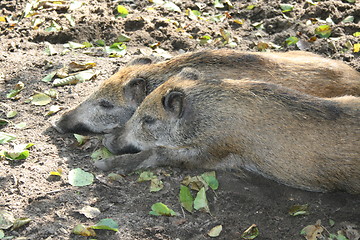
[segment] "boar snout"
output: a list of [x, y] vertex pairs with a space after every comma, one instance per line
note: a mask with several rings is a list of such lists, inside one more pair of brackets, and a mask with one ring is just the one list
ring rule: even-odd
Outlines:
[[[120, 135], [116, 134], [106, 134], [103, 140], [103, 145], [112, 153], [117, 155], [126, 154], [133, 154], [138, 153], [142, 150], [132, 144], [126, 143], [126, 141], [120, 141], [121, 137], [116, 137]], [[119, 130], [116, 132], [121, 131], [123, 130]]]

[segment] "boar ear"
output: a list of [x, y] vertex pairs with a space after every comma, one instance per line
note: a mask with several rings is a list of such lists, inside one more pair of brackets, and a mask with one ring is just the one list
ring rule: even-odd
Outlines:
[[182, 117], [184, 108], [184, 98], [185, 96], [183, 92], [176, 90], [174, 90], [170, 92], [162, 98], [162, 103], [165, 110], [169, 112], [174, 116], [180, 118]]
[[183, 68], [179, 74], [178, 72], [178, 76], [182, 78], [182, 79], [193, 80], [199, 80], [201, 77], [201, 73], [197, 70], [193, 68], [187, 67], [185, 68]]
[[141, 58], [137, 58], [128, 63], [127, 65], [143, 65], [150, 64], [154, 61], [151, 58], [147, 57], [139, 57]]
[[135, 78], [128, 82], [124, 88], [125, 97], [131, 102], [137, 104], [135, 105], [140, 105], [140, 104], [144, 99], [146, 97], [147, 89], [147, 82], [145, 79], [141, 78]]

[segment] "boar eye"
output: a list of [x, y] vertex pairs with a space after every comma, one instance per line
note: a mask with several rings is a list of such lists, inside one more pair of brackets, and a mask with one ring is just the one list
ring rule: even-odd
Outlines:
[[113, 108], [114, 106], [112, 103], [107, 100], [103, 99], [99, 101], [99, 105], [104, 108], [109, 109]]
[[144, 123], [148, 124], [152, 124], [155, 123], [156, 119], [148, 115], [144, 117], [142, 118], [144, 119], [142, 119]]

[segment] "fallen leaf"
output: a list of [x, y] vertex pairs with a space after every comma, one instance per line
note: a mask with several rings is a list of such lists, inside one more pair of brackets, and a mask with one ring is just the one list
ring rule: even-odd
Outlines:
[[205, 188], [204, 187], [200, 189], [200, 190], [197, 194], [195, 199], [194, 200], [194, 209], [205, 212], [210, 213], [210, 210], [208, 205], [208, 201], [207, 201]]
[[91, 138], [89, 136], [85, 136], [77, 134], [74, 134], [74, 136], [76, 139], [78, 143], [78, 145], [82, 145]]
[[8, 98], [12, 98], [16, 96], [16, 95], [24, 89], [24, 82], [23, 84], [20, 80], [14, 87], [14, 89], [9, 92], [6, 96]]
[[97, 235], [96, 234], [94, 230], [88, 227], [86, 227], [82, 224], [77, 224], [79, 225], [76, 225], [72, 231], [72, 233], [76, 234], [77, 235], [85, 236], [89, 236], [93, 237]]
[[150, 192], [156, 192], [161, 190], [161, 188], [162, 190], [164, 186], [162, 181], [156, 177], [156, 178], [151, 179], [150, 190]]
[[99, 209], [94, 207], [88, 206], [87, 206], [83, 207], [83, 208], [79, 210], [79, 214], [80, 213], [84, 215], [88, 218], [92, 219], [96, 217], [101, 213]]
[[18, 129], [22, 129], [26, 127], [27, 123], [25, 122], [21, 122], [19, 123], [14, 125], [14, 127]]
[[95, 151], [91, 154], [91, 158], [95, 161], [102, 159], [103, 159], [109, 158], [114, 155], [106, 148], [105, 147], [101, 147], [101, 148]]
[[118, 12], [120, 17], [125, 18], [129, 13], [125, 6], [121, 5], [118, 5], [117, 8], [117, 12]]
[[353, 50], [356, 54], [356, 52], [360, 52], [360, 43], [356, 43], [355, 45], [354, 43], [354, 50]]
[[49, 104], [51, 101], [51, 97], [50, 97], [47, 95], [43, 93], [38, 93], [31, 97], [31, 104], [39, 106], [41, 106]]
[[31, 222], [33, 220], [29, 218], [18, 218], [20, 219], [16, 219], [14, 222], [11, 230], [14, 230], [23, 226]]
[[206, 172], [202, 174], [201, 175], [201, 176], [204, 180], [213, 190], [217, 190], [219, 186], [219, 183], [217, 179], [216, 180], [216, 175], [215, 171], [210, 171], [212, 172]]
[[85, 171], [80, 168], [75, 168], [77, 169], [72, 169], [69, 173], [68, 179], [69, 183], [73, 186], [84, 186], [92, 184], [94, 180], [94, 175]]
[[280, 4], [280, 7], [283, 13], [286, 12], [292, 11], [294, 7], [293, 5], [289, 4]]
[[0, 132], [0, 144], [2, 144], [15, 140], [17, 137], [15, 135], [3, 132]]
[[341, 21], [344, 23], [350, 23], [354, 22], [354, 16], [347, 16], [346, 18]]
[[321, 222], [322, 221], [318, 220], [315, 225], [309, 225], [307, 226], [301, 230], [301, 234], [304, 235], [307, 240], [316, 240], [319, 238], [317, 237], [322, 237], [322, 234], [321, 234], [324, 230], [322, 226], [321, 227]]
[[0, 229], [8, 229], [13, 226], [13, 224], [15, 221], [15, 219], [12, 213], [4, 210], [0, 210]]
[[192, 212], [193, 210], [194, 199], [189, 188], [183, 185], [180, 185], [180, 190], [179, 197], [181, 205], [189, 212]]
[[176, 214], [173, 210], [169, 208], [164, 204], [160, 202], [153, 204], [151, 208], [153, 210], [149, 212], [150, 215], [159, 216], [161, 215], [166, 216], [176, 216]]
[[119, 227], [117, 223], [112, 219], [111, 218], [107, 218], [105, 219], [101, 219], [96, 225], [89, 227], [93, 229], [94, 229], [111, 230], [117, 232], [119, 231]]
[[152, 173], [154, 172], [149, 171], [145, 171], [140, 174], [138, 180], [137, 178], [137, 182], [140, 182], [149, 181], [154, 178], [156, 178], [156, 176]]
[[308, 209], [308, 204], [303, 204], [305, 205], [295, 205], [290, 208], [289, 211], [288, 211], [291, 216], [305, 215], [309, 214]]
[[222, 230], [222, 225], [218, 225], [214, 227], [208, 232], [208, 235], [211, 237], [218, 237], [220, 234]]
[[166, 3], [162, 6], [169, 11], [181, 12], [181, 10], [177, 5], [172, 2], [164, 2]]
[[242, 239], [254, 239], [259, 235], [259, 231], [256, 225], [257, 224], [252, 224], [249, 228], [244, 231], [241, 236]]
[[287, 38], [285, 41], [285, 43], [289, 46], [297, 43], [299, 40], [297, 37], [292, 37], [294, 36]]
[[327, 38], [330, 37], [332, 30], [330, 26], [328, 25], [322, 25], [318, 27], [315, 30], [315, 35], [316, 33], [319, 37], [323, 38]]
[[62, 106], [52, 105], [51, 107], [50, 105], [49, 111], [45, 114], [48, 116], [52, 115], [56, 113], [62, 109], [64, 108]]
[[6, 117], [9, 118], [13, 118], [18, 114], [17, 111], [10, 111], [6, 113]]

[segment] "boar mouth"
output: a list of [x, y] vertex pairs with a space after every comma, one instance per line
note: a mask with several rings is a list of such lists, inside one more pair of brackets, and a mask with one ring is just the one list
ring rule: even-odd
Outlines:
[[119, 155], [126, 154], [135, 154], [141, 152], [141, 150], [133, 145], [126, 145], [128, 146], [124, 146], [118, 153]]

